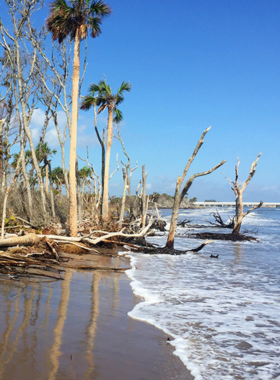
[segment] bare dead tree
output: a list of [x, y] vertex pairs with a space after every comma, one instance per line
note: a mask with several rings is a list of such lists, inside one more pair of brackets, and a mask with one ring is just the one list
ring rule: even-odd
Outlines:
[[235, 201], [236, 205], [235, 207], [234, 226], [232, 234], [237, 235], [239, 234], [242, 222], [245, 217], [252, 211], [257, 209], [261, 207], [263, 203], [262, 201], [257, 205], [248, 210], [245, 214], [243, 208], [243, 193], [245, 189], [255, 174], [256, 170], [257, 163], [261, 155], [260, 152], [257, 158], [252, 164], [251, 163], [250, 172], [246, 181], [242, 184], [238, 183], [238, 174], [240, 161], [237, 156], [237, 164], [235, 168], [235, 180], [234, 182], [227, 178], [226, 178], [230, 184], [231, 188], [234, 192], [236, 200]]
[[[68, 171], [66, 170], [65, 159], [65, 144], [67, 136], [67, 130], [69, 127], [71, 119], [70, 114], [71, 102], [68, 97], [70, 91], [70, 82], [71, 80], [69, 72], [71, 50], [71, 44], [67, 44], [67, 41], [59, 45], [58, 43], [53, 40], [51, 41], [52, 45], [51, 56], [49, 57], [46, 53], [45, 45], [46, 37], [46, 33], [43, 33], [41, 40], [39, 41], [34, 34], [34, 30], [29, 22], [28, 27], [28, 35], [32, 44], [42, 58], [48, 68], [47, 75], [42, 75], [40, 70], [39, 72], [41, 84], [42, 102], [44, 105], [49, 100], [52, 105], [50, 109], [56, 130], [61, 150], [61, 156], [66, 195], [69, 196]], [[62, 130], [58, 122], [58, 105], [65, 114], [66, 118], [66, 122]], [[66, 46], [70, 47], [67, 51]]]
[[[4, 195], [2, 213], [2, 218], [1, 235], [1, 239], [4, 239], [4, 232], [6, 215], [7, 205], [8, 198], [9, 194], [14, 186], [17, 180], [20, 170], [20, 164], [22, 155], [23, 154], [19, 154], [17, 160], [15, 171], [15, 172], [11, 181], [10, 185], [8, 187], [7, 181], [5, 181], [4, 188]], [[21, 153], [23, 152], [23, 145], [21, 145]]]
[[139, 226], [139, 229], [142, 222], [141, 211], [141, 192], [139, 195], [139, 190], [142, 183], [142, 180], [140, 180], [136, 189], [135, 196], [133, 197], [134, 196], [129, 197], [129, 203], [128, 201], [129, 210], [129, 214], [130, 222], [133, 223], [138, 217], [140, 222], [138, 228]]
[[36, 49], [30, 48], [26, 35], [27, 20], [30, 20], [31, 16], [39, 9], [42, 4], [37, 0], [24, 0], [19, 1], [13, 0], [6, 0], [7, 5], [12, 27], [12, 33], [3, 25], [2, 19], [0, 22], [0, 33], [1, 35], [0, 44], [5, 51], [5, 58], [7, 62], [6, 66], [9, 71], [10, 78], [15, 98], [15, 102], [18, 118], [21, 122], [23, 128], [28, 140], [32, 156], [33, 164], [35, 168], [38, 179], [44, 216], [46, 216], [46, 205], [43, 181], [33, 142], [30, 126], [31, 117], [38, 99], [36, 95], [38, 72], [36, 68], [36, 64], [38, 58]]
[[145, 171], [145, 165], [143, 165], [142, 168], [142, 188], [141, 195], [142, 201], [141, 205], [142, 221], [142, 228], [144, 228], [146, 223], [146, 219], [148, 208], [149, 201], [149, 197], [150, 196], [146, 197], [146, 182], [147, 174]]
[[224, 160], [210, 170], [192, 175], [187, 181], [184, 186], [182, 190], [181, 190], [185, 177], [189, 170], [190, 166], [204, 142], [204, 137], [211, 127], [207, 127], [202, 134], [195, 148], [193, 153], [189, 159], [187, 165], [186, 165], [181, 177], [179, 176], [177, 180], [174, 198], [174, 202], [171, 220], [170, 229], [166, 245], [166, 248], [173, 250], [174, 246], [174, 241], [177, 223], [179, 211], [180, 204], [187, 193], [193, 182], [195, 178], [207, 175], [211, 173], [223, 165], [226, 161]]
[[15, 109], [13, 102], [13, 94], [12, 90], [10, 90], [7, 101], [0, 99], [0, 171], [1, 185], [1, 189], [5, 189], [5, 185], [10, 169], [10, 165], [9, 161], [11, 157], [10, 151], [13, 146], [19, 142], [19, 124], [16, 116]]
[[121, 227], [123, 221], [125, 208], [126, 200], [126, 195], [130, 188], [131, 177], [134, 170], [135, 171], [138, 167], [138, 162], [136, 162], [136, 166], [133, 168], [131, 168], [131, 161], [129, 156], [126, 151], [124, 144], [124, 143], [121, 137], [119, 128], [117, 126], [116, 128], [117, 132], [118, 133], [114, 135], [115, 138], [119, 140], [122, 146], [123, 152], [127, 159], [127, 164], [125, 164], [122, 160], [121, 163], [123, 166], [122, 170], [123, 174], [123, 178], [124, 184], [122, 197], [120, 213], [119, 222], [119, 226]]

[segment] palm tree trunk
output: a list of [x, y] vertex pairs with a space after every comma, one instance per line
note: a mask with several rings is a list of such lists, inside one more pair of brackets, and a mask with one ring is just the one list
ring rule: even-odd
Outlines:
[[78, 231], [77, 224], [77, 210], [76, 187], [76, 155], [77, 133], [78, 106], [78, 96], [79, 80], [80, 58], [80, 39], [79, 30], [77, 29], [75, 37], [74, 48], [73, 72], [72, 79], [72, 111], [71, 115], [70, 138], [70, 147], [69, 170], [69, 202], [70, 200], [69, 219], [70, 235], [73, 237], [77, 236]]
[[108, 126], [107, 135], [106, 156], [105, 160], [104, 177], [104, 183], [102, 205], [102, 217], [103, 219], [107, 219], [109, 214], [109, 208], [108, 204], [109, 196], [108, 192], [109, 178], [110, 153], [111, 151], [112, 142], [113, 128], [113, 106], [109, 105], [108, 108]]
[[94, 117], [95, 129], [97, 137], [101, 146], [102, 152], [102, 163], [101, 174], [102, 182], [101, 180], [102, 186], [101, 205], [101, 215], [103, 215], [102, 211], [103, 205], [103, 201], [104, 183], [104, 179], [105, 161], [105, 129], [103, 129], [103, 135], [102, 140], [98, 131], [97, 124], [97, 115], [96, 106], [94, 103]]

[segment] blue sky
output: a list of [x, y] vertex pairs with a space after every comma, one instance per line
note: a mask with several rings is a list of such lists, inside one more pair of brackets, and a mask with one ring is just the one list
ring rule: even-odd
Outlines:
[[[124, 117], [121, 127], [121, 134], [133, 165], [137, 160], [140, 168], [132, 174], [134, 189], [141, 178], [141, 165], [146, 164], [148, 191], [173, 194], [177, 176], [181, 174], [187, 161], [204, 129], [211, 124], [212, 128], [205, 138], [205, 142], [194, 162], [189, 174], [207, 170], [225, 158], [228, 162], [215, 173], [197, 180], [189, 192], [190, 198], [195, 196], [202, 201], [211, 198], [222, 201], [234, 200], [234, 195], [223, 175], [233, 179], [237, 155], [240, 159], [240, 179], [247, 179], [251, 162], [262, 152], [255, 176], [244, 194], [244, 199], [254, 201], [280, 201], [279, 143], [280, 105], [280, 53], [279, 49], [280, 33], [280, 0], [175, 0], [171, 1], [161, 0], [109, 0], [113, 13], [103, 23], [101, 37], [88, 40], [88, 67], [82, 91], [86, 95], [89, 83], [99, 81], [105, 75], [113, 90], [117, 90], [124, 79], [132, 84], [132, 92], [125, 94], [125, 100], [121, 107]], [[80, 111], [78, 154], [86, 158], [85, 144], [89, 146], [91, 163], [100, 171], [100, 150], [93, 129], [93, 112]], [[120, 195], [122, 187], [122, 180], [120, 171], [110, 182], [110, 195]], [[119, 142], [115, 141], [112, 148], [111, 170], [115, 168], [114, 157], [118, 151], [120, 159], [124, 159]], [[99, 129], [106, 125], [106, 112], [99, 117]], [[49, 142], [55, 146], [50, 127]], [[48, 7], [41, 13], [46, 19], [48, 12]], [[60, 165], [58, 154], [55, 163]]]

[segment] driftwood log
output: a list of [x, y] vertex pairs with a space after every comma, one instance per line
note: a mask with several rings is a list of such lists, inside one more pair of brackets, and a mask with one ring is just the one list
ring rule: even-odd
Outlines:
[[28, 234], [28, 235], [16, 237], [14, 237], [6, 239], [1, 239], [0, 242], [0, 247], [10, 247], [20, 245], [25, 246], [37, 244], [42, 240], [40, 236], [39, 238], [39, 235], [33, 234]]
[[181, 236], [181, 238], [188, 238], [201, 239], [205, 239], [220, 240], [237, 242], [238, 241], [254, 241], [258, 242], [259, 241], [257, 238], [250, 236], [241, 234], [235, 235], [231, 233], [218, 233], [204, 232], [202, 233], [194, 233]]
[[163, 247], [152, 246], [142, 247], [144, 246], [139, 247], [133, 246], [135, 247], [130, 246], [131, 250], [140, 252], [145, 254], [156, 255], [160, 254], [177, 255], [181, 255], [185, 254], [189, 252], [196, 253], [203, 249], [206, 245], [213, 242], [213, 240], [208, 240], [199, 245], [198, 247], [187, 250], [177, 250], [173, 248], [169, 248], [165, 246]]

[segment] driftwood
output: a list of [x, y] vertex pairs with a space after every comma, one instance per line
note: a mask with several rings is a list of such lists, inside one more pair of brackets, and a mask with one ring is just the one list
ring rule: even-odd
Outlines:
[[[5, 239], [0, 239], [0, 249], [4, 247], [5, 251], [0, 251], [0, 273], [7, 274], [13, 279], [17, 279], [20, 276], [41, 276], [58, 279], [62, 279], [61, 271], [59, 267], [62, 262], [65, 267], [65, 258], [61, 252], [59, 254], [57, 242], [78, 246], [82, 250], [99, 252], [91, 247], [103, 242], [111, 244], [116, 242], [112, 238], [124, 238], [143, 237], [147, 233], [155, 219], [151, 218], [148, 225], [138, 233], [134, 234], [124, 233], [125, 229], [115, 232], [97, 231], [93, 231], [89, 234], [85, 236], [75, 237], [69, 237], [57, 235], [42, 235], [30, 234], [23, 236], [15, 236]], [[86, 268], [107, 270], [108, 269], [124, 271], [124, 268], [112, 268], [108, 265], [101, 268], [97, 265], [92, 266], [90, 263], [81, 263], [79, 269]], [[33, 246], [38, 252], [31, 252], [32, 248], [24, 246]], [[89, 246], [82, 246], [84, 242]]]
[[200, 245], [198, 247], [187, 250], [177, 250], [173, 248], [169, 248], [165, 246], [163, 247], [154, 247], [156, 246], [150, 247], [152, 246], [144, 247], [137, 247], [137, 249], [133, 247], [131, 250], [140, 252], [145, 254], [156, 255], [160, 254], [177, 255], [181, 255], [190, 252], [196, 253], [203, 249], [206, 245], [213, 242], [213, 240], [208, 240], [206, 241]]
[[245, 213], [243, 210], [243, 193], [249, 183], [255, 174], [256, 170], [257, 163], [261, 155], [260, 152], [257, 158], [252, 164], [251, 163], [250, 172], [246, 181], [242, 184], [239, 183], [239, 167], [240, 161], [237, 156], [237, 164], [235, 168], [235, 180], [234, 182], [227, 178], [226, 178], [230, 184], [232, 189], [234, 192], [236, 200], [235, 201], [236, 205], [235, 205], [234, 228], [231, 234], [238, 235], [240, 231], [242, 222], [245, 217], [251, 212], [259, 208], [264, 204], [261, 200], [258, 205], [254, 206]]
[[38, 236], [40, 235], [33, 234], [29, 234], [27, 235], [18, 237], [14, 237], [6, 239], [1, 239], [0, 242], [0, 247], [10, 247], [20, 245], [26, 246], [31, 245], [37, 244], [41, 241], [41, 237]]
[[[153, 223], [155, 219], [151, 219], [149, 223], [140, 233], [134, 234], [130, 234], [124, 233], [124, 228], [120, 231], [114, 232], [109, 233], [105, 231], [94, 231], [88, 235], [79, 237], [68, 237], [56, 235], [35, 235], [41, 238], [46, 237], [44, 238], [60, 241], [60, 240], [66, 242], [77, 242], [75, 243], [82, 242], [88, 243], [91, 245], [96, 245], [101, 242], [109, 239], [115, 237], [127, 237], [131, 238], [136, 237], [141, 237], [147, 235], [148, 231]], [[93, 239], [89, 236], [91, 236], [98, 233], [99, 234], [103, 234], [103, 236], [97, 237]]]
[[183, 227], [184, 229], [185, 226], [190, 224], [191, 222], [192, 221], [188, 219], [184, 219], [184, 220], [178, 223], [177, 224], [178, 227]]
[[[58, 267], [59, 263], [57, 260], [53, 259], [51, 255], [45, 252], [41, 253], [28, 253], [30, 254], [14, 253], [5, 252], [1, 251], [0, 254], [0, 272], [6, 274], [10, 275], [11, 278], [16, 279], [19, 275], [20, 277], [25, 276], [29, 277], [32, 276], [41, 276], [56, 279], [63, 279], [63, 271]], [[40, 259], [37, 258], [40, 256]]]
[[210, 221], [206, 221], [209, 223], [213, 226], [217, 227], [226, 228], [230, 228], [230, 229], [234, 228], [234, 218], [230, 218], [229, 222], [225, 224], [221, 216], [217, 210], [216, 212], [212, 212], [211, 214], [214, 218], [216, 223]]
[[260, 241], [256, 238], [251, 236], [241, 234], [235, 235], [231, 233], [227, 234], [228, 233], [217, 233], [205, 232], [201, 233], [198, 233], [188, 234], [180, 237], [185, 238], [205, 239], [231, 241], [235, 242], [236, 241]]

